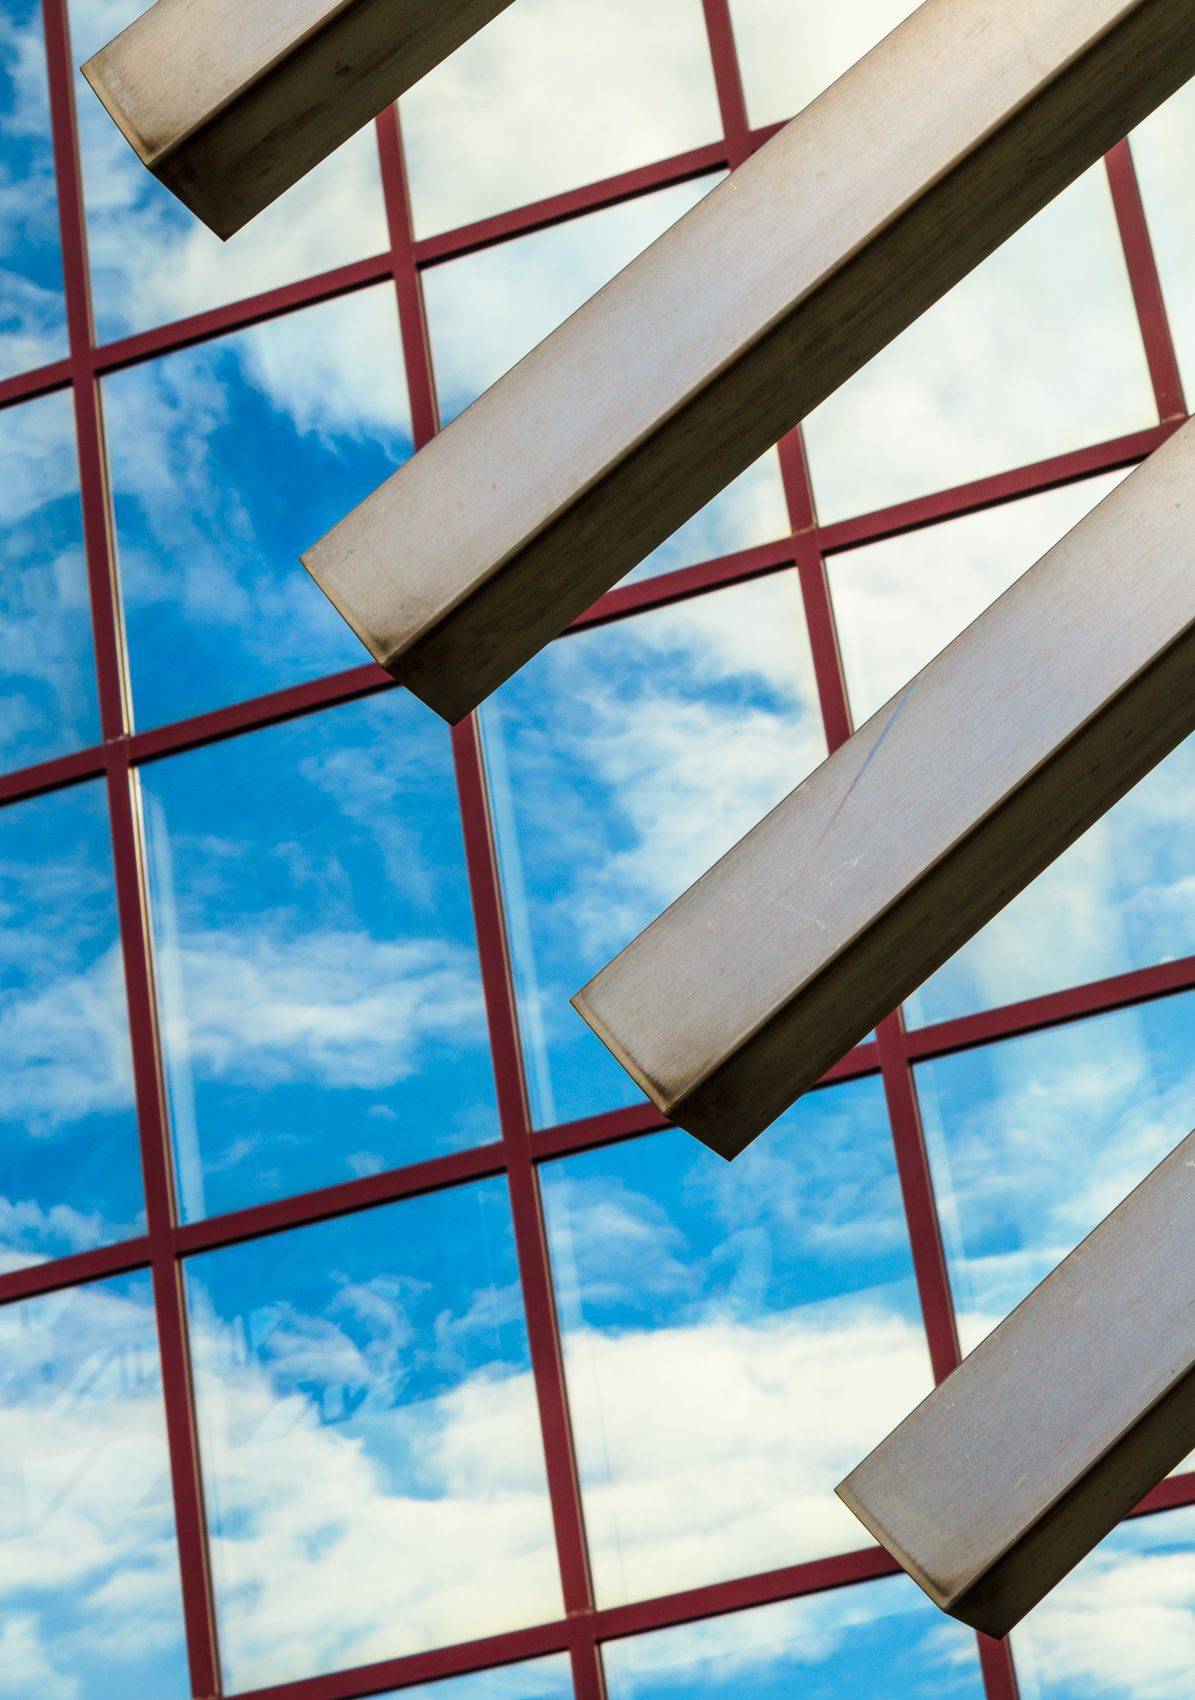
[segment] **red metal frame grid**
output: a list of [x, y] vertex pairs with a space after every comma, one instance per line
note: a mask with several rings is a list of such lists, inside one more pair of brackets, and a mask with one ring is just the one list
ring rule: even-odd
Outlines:
[[[0, 407], [72, 387], [103, 744], [0, 777], [0, 805], [95, 777], [106, 781], [129, 1014], [148, 1227], [139, 1238], [0, 1277], [0, 1304], [137, 1268], [151, 1271], [158, 1326], [192, 1693], [204, 1698], [222, 1693], [182, 1286], [184, 1256], [473, 1179], [505, 1173], [509, 1184], [566, 1614], [555, 1623], [257, 1692], [261, 1700], [342, 1700], [554, 1652], [569, 1653], [578, 1700], [603, 1700], [601, 1642], [893, 1573], [895, 1565], [878, 1547], [611, 1610], [594, 1601], [538, 1180], [541, 1161], [655, 1131], [663, 1121], [646, 1103], [543, 1131], [531, 1126], [480, 738], [472, 718], [454, 731], [452, 744], [500, 1112], [500, 1142], [190, 1225], [177, 1222], [134, 772], [141, 763], [393, 687], [381, 670], [367, 665], [143, 733], [132, 730], [98, 386], [102, 374], [386, 280], [395, 286], [415, 443], [421, 447], [440, 427], [420, 274], [427, 267], [739, 162], [779, 127], [750, 128], [728, 0], [702, 0], [724, 135], [709, 145], [427, 239], [414, 238], [398, 115], [391, 109], [376, 124], [390, 250], [343, 267], [100, 347], [94, 341], [66, 0], [43, 0], [69, 336], [68, 358], [0, 382]], [[766, 573], [797, 571], [828, 747], [850, 736], [850, 714], [825, 570], [825, 555], [1138, 462], [1186, 417], [1183, 390], [1129, 145], [1122, 142], [1106, 160], [1110, 185], [1160, 421], [1144, 431], [824, 527], [819, 526], [799, 428], [778, 446], [791, 534], [772, 543], [610, 591], [575, 626], [603, 623]], [[914, 1061], [1195, 987], [1195, 957], [910, 1032], [897, 1012], [826, 1080], [878, 1073], [886, 1094], [931, 1362], [939, 1380], [959, 1361], [957, 1331], [912, 1068]], [[1016, 1700], [1016, 1680], [1007, 1646], [978, 1637], [989, 1700]], [[1195, 1476], [1164, 1483], [1141, 1511], [1195, 1503]]]

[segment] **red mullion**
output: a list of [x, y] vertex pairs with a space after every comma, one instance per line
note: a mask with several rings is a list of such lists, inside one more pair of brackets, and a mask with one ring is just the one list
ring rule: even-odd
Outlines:
[[685, 600], [709, 590], [747, 581], [794, 565], [795, 551], [790, 537], [777, 540], [627, 584], [620, 584], [604, 595], [568, 627], [569, 632], [584, 630]]
[[824, 558], [815, 536], [816, 512], [811, 480], [802, 432], [799, 425], [777, 445], [781, 472], [789, 514], [806, 625], [827, 746], [831, 754], [851, 736], [851, 722], [844, 675]]
[[748, 157], [753, 147], [741, 74], [735, 42], [729, 0], [702, 0], [704, 19], [710, 51], [717, 96], [729, 163], [733, 169]]
[[9, 377], [0, 380], [0, 410], [65, 388], [71, 382], [71, 367], [69, 359], [63, 359], [56, 362]]
[[[452, 739], [470, 890], [474, 913], [516, 1247], [527, 1321], [529, 1349], [537, 1396], [565, 1613], [574, 1620], [592, 1612], [593, 1597], [581, 1499], [537, 1173], [531, 1158], [530, 1118], [479, 731], [475, 715], [453, 728]], [[391, 107], [377, 122], [383, 185], [390, 228], [402, 339], [416, 448], [423, 446], [438, 431], [438, 408], [421, 281], [415, 257], [405, 165], [397, 111]], [[598, 1650], [578, 1623], [570, 1630], [570, 1653], [579, 1700], [605, 1700]]]
[[835, 554], [933, 525], [1099, 475], [1136, 465], [1168, 440], [1180, 422], [1170, 421], [1131, 434], [967, 483], [819, 527], [816, 538], [824, 554]]
[[0, 775], [0, 806], [34, 797], [102, 776], [106, 768], [103, 746], [93, 746], [83, 750]]
[[0, 1306], [26, 1299], [41, 1296], [81, 1284], [131, 1272], [147, 1267], [151, 1260], [150, 1242], [146, 1236], [9, 1271], [0, 1276]]
[[719, 141], [607, 178], [414, 242], [414, 256], [420, 268], [437, 265], [669, 187], [675, 186], [727, 166], [725, 147]]
[[1159, 417], [1163, 420], [1186, 417], [1186, 402], [1162, 287], [1129, 141], [1125, 138], [1106, 157], [1105, 164]]

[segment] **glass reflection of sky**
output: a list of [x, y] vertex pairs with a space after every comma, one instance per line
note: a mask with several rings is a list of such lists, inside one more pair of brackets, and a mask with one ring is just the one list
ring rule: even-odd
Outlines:
[[608, 1644], [603, 1650], [610, 1700], [705, 1700], [705, 1696], [735, 1696], [747, 1700], [836, 1700], [873, 1695], [888, 1700], [981, 1700], [984, 1692], [973, 1633], [937, 1612], [905, 1577], [873, 1582]]
[[811, 1094], [731, 1166], [676, 1130], [549, 1164], [542, 1175], [596, 1588], [602, 1606], [665, 1593], [866, 1546], [870, 1539], [832, 1493], [835, 1485], [932, 1386], [882, 1089], [877, 1080], [862, 1080]]
[[0, 1308], [0, 1696], [13, 1700], [129, 1700], [133, 1696], [180, 1700], [190, 1693], [184, 1649], [178, 1570], [150, 1278], [137, 1274]]
[[45, 44], [39, 0], [7, 0], [0, 21], [0, 331], [0, 376], [27, 370], [65, 356], [67, 345], [47, 83]]
[[1086, 173], [809, 417], [806, 438], [820, 517], [826, 521], [876, 508], [1155, 424], [1157, 414], [1103, 165]]
[[700, 0], [545, 0], [519, 0], [402, 97], [401, 107], [416, 227], [421, 235], [469, 222], [717, 140], [721, 127]]
[[168, 1083], [183, 1205], [188, 1219], [366, 1174], [497, 1137], [492, 1079], [447, 730], [415, 698], [399, 691], [148, 766], [142, 774]]
[[122, 964], [119, 950], [105, 800], [102, 785], [90, 784], [6, 807], [0, 811], [0, 1208], [0, 1268], [8, 1269], [131, 1236], [144, 1226]]
[[1011, 1637], [1022, 1700], [1171, 1700], [1190, 1691], [1195, 1639], [1195, 1509], [1189, 1508], [1126, 1521], [1021, 1624]]
[[780, 121], [801, 110], [915, 9], [919, 0], [854, 0], [846, 7], [833, 0], [729, 0], [750, 122], [757, 126]]
[[364, 648], [302, 567], [298, 555], [367, 495], [412, 451], [394, 293], [386, 284], [110, 376], [102, 386], [136, 713], [141, 724], [154, 725], [368, 661]]
[[[88, 220], [88, 233], [97, 333], [103, 342], [314, 275], [389, 248], [373, 126], [364, 128], [226, 244], [215, 236], [142, 166], [84, 79], [78, 78], [76, 90]], [[74, 61], [81, 64], [145, 10], [144, 0], [70, 0]]]
[[[425, 272], [424, 283], [441, 406], [446, 421], [458, 414], [706, 194], [719, 179], [709, 176], [490, 248]], [[646, 558], [628, 577], [638, 579], [785, 536], [790, 530], [776, 456], [770, 451]]]
[[0, 411], [0, 767], [9, 771], [100, 741], [86, 569], [83, 546], [73, 408], [70, 392], [61, 392]]
[[636, 1088], [567, 1003], [573, 992], [793, 787], [825, 754], [796, 574], [785, 573], [563, 639], [552, 645], [488, 702], [482, 711], [500, 857], [535, 1114], [540, 1126], [634, 1102]]
[[1195, 1092], [1195, 994], [1185, 994], [920, 1064], [916, 1071], [964, 1345], [969, 1351], [1189, 1133]]
[[1195, 209], [1190, 192], [1191, 161], [1195, 146], [1195, 84], [1189, 83], [1141, 125], [1132, 138], [1132, 149], [1164, 289], [1167, 310], [1189, 398], [1195, 391], [1195, 299], [1189, 283], [1195, 271]]
[[573, 1700], [574, 1692], [567, 1656], [557, 1656], [396, 1691], [378, 1700]]
[[[1085, 983], [1195, 952], [1195, 921], [1185, 884], [1195, 847], [1195, 745], [1187, 745], [1158, 767], [909, 1000], [906, 1009], [916, 1023], [935, 1021]], [[1124, 475], [1087, 481], [835, 556], [829, 566], [836, 620], [855, 720], [861, 724], [1096, 504]]]
[[196, 1258], [188, 1264], [188, 1291], [221, 1642], [229, 1686], [234, 1691], [464, 1640], [559, 1616], [562, 1606], [506, 1188], [496, 1181], [413, 1200]]

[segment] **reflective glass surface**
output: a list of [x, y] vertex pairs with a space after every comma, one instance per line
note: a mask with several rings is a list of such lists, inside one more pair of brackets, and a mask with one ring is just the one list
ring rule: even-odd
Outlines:
[[811, 415], [805, 431], [820, 517], [825, 521], [871, 510], [1133, 431], [1156, 422], [1157, 415], [1103, 164], [1084, 175]]
[[68, 349], [51, 138], [44, 34], [39, 0], [6, 0], [0, 19], [0, 377], [30, 369], [63, 357]]
[[416, 699], [398, 691], [148, 766], [142, 772], [165, 1060], [183, 1210], [191, 1218], [374, 1172], [496, 1137], [493, 1086], [447, 731]]
[[412, 449], [394, 291], [387, 285], [335, 300], [109, 376], [102, 387], [135, 708], [139, 725], [155, 725], [368, 661], [363, 646], [301, 565], [298, 556], [388, 476]]
[[905, 1577], [869, 1583], [608, 1644], [602, 1649], [611, 1700], [696, 1700], [732, 1694], [741, 1700], [842, 1700], [845, 1696], [883, 1695], [885, 1700], [981, 1700], [984, 1694], [974, 1635], [938, 1612]]
[[[89, 246], [97, 335], [104, 342], [252, 295], [389, 249], [373, 125], [368, 125], [226, 243], [214, 235], [142, 166], [84, 78], [79, 77], [76, 90], [86, 198]], [[145, 10], [144, 0], [70, 0], [75, 64], [90, 57]]]
[[80, 504], [73, 406], [69, 392], [60, 392], [0, 411], [0, 769], [17, 769], [100, 741]]
[[1195, 145], [1195, 84], [1188, 84], [1145, 121], [1132, 136], [1132, 150], [1149, 223], [1150, 233], [1163, 284], [1168, 315], [1189, 397], [1195, 392], [1195, 298], [1189, 284], [1195, 268], [1195, 209], [1190, 192], [1190, 164]]
[[487, 1635], [561, 1614], [561, 1603], [542, 1451], [505, 1185], [498, 1181], [412, 1200], [196, 1258], [188, 1264], [189, 1307], [221, 1644], [228, 1687], [235, 1691]]
[[848, 6], [833, 0], [729, 0], [750, 122], [757, 127], [789, 117], [805, 107], [917, 7], [918, 0], [852, 0]]
[[0, 1268], [11, 1269], [135, 1235], [144, 1225], [124, 987], [103, 787], [89, 784], [0, 809]]
[[191, 1693], [185, 1658], [178, 1569], [156, 1333], [149, 1276], [137, 1274], [0, 1308], [0, 1694], [11, 1700], [129, 1700], [132, 1696], [182, 1700]]
[[1190, 1132], [1195, 1091], [1195, 994], [1189, 993], [919, 1064], [916, 1072], [964, 1349], [969, 1351]]
[[1014, 1632], [1012, 1640], [1022, 1700], [1169, 1700], [1189, 1690], [1195, 1644], [1195, 1508], [1128, 1520], [1117, 1529]]
[[633, 1083], [567, 1003], [573, 992], [808, 773], [826, 753], [796, 574], [787, 572], [559, 640], [488, 701], [482, 712], [499, 854], [534, 1111], [540, 1126], [634, 1102]]
[[420, 235], [463, 224], [713, 142], [722, 133], [700, 0], [519, 0], [414, 87], [400, 102], [416, 226]]
[[932, 1387], [882, 1088], [877, 1080], [862, 1080], [811, 1094], [730, 1167], [680, 1130], [565, 1159], [543, 1169], [544, 1194], [597, 1597], [601, 1606], [671, 1592], [858, 1548], [867, 1538], [832, 1488]]
[[573, 1700], [574, 1692], [567, 1656], [557, 1656], [523, 1664], [509, 1666], [394, 1692], [380, 1700]]

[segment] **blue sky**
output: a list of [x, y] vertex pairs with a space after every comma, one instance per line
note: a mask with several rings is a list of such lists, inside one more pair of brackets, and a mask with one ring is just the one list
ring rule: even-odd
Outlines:
[[0, 378], [65, 356], [67, 342], [52, 152], [49, 138], [46, 66], [38, 0], [7, 0], [0, 21]]

